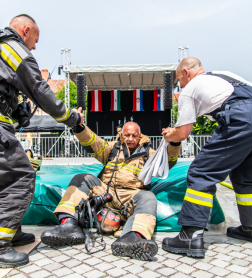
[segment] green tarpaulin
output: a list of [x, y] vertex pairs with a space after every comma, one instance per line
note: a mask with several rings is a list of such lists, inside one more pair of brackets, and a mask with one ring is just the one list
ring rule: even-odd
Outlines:
[[[31, 204], [23, 219], [22, 224], [32, 225], [43, 224], [58, 224], [58, 221], [54, 217], [53, 212], [63, 195], [69, 183], [73, 176], [79, 173], [89, 173], [97, 176], [102, 169], [102, 165], [98, 164], [91, 165], [62, 165], [42, 166], [41, 171], [37, 173], [35, 193]], [[181, 226], [177, 225], [177, 222], [186, 190], [186, 175], [191, 162], [178, 162], [170, 171], [167, 179], [161, 180], [153, 177], [151, 190], [156, 196], [158, 201], [157, 216], [157, 222], [156, 231], [180, 231]], [[214, 197], [213, 209], [212, 211], [211, 224], [218, 224], [224, 221], [225, 217], [216, 197]]]

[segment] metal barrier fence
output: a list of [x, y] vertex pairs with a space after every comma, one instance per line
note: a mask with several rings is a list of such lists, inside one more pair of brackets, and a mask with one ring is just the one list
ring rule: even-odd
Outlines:
[[[68, 138], [54, 134], [43, 134], [38, 137], [33, 137], [29, 140], [25, 140], [19, 137], [19, 133], [17, 137], [24, 148], [25, 149], [31, 149], [36, 157], [43, 157], [43, 165], [72, 164], [93, 163], [95, 160], [85, 151], [83, 146], [80, 143], [77, 138], [73, 134], [70, 138], [70, 144], [67, 143]], [[180, 152], [179, 159], [184, 161], [188, 160], [192, 160], [196, 157], [199, 152], [201, 148], [211, 137], [211, 135], [190, 135], [186, 140], [182, 141], [182, 147]], [[155, 151], [157, 149], [163, 137], [161, 136], [149, 136], [151, 141], [152, 147]], [[99, 136], [108, 142], [115, 140], [116, 136]], [[66, 146], [71, 146], [67, 151]]]

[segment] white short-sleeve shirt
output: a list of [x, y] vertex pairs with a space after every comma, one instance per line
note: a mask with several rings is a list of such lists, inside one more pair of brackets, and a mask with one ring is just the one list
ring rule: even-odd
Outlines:
[[[190, 81], [182, 90], [179, 97], [178, 104], [178, 115], [177, 122], [174, 127], [182, 126], [190, 123], [194, 123], [199, 116], [210, 113], [219, 107], [221, 107], [222, 103], [231, 95], [234, 90], [234, 88], [230, 83], [223, 79], [219, 77], [211, 75], [201, 74]], [[252, 83], [247, 81], [241, 77], [237, 75], [230, 72], [224, 71], [213, 71], [212, 73], [216, 74], [220, 74], [227, 75], [247, 84], [252, 86]]]

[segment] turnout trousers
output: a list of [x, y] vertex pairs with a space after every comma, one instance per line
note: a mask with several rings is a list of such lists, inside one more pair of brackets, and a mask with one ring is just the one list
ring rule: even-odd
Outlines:
[[[127, 206], [130, 216], [127, 220], [122, 232], [122, 236], [131, 231], [139, 232], [141, 234], [148, 240], [152, 237], [156, 223], [157, 205], [157, 201], [155, 196], [152, 192], [138, 189], [116, 187], [116, 196], [114, 188], [112, 184], [108, 191], [113, 197], [113, 202], [105, 204], [113, 208], [121, 210], [122, 204]], [[107, 185], [93, 175], [83, 173], [75, 175], [71, 181], [63, 197], [54, 212], [56, 217], [58, 213], [66, 213], [76, 217], [77, 219], [77, 214], [74, 208], [81, 202], [82, 198], [85, 200], [89, 197], [103, 195], [107, 189]], [[117, 200], [117, 195], [120, 200]]]
[[17, 139], [16, 140], [14, 129], [12, 125], [0, 121], [0, 254], [3, 254], [9, 251], [11, 246], [11, 240], [19, 238], [17, 231], [21, 227], [21, 221], [23, 216], [29, 207], [30, 204], [33, 197], [35, 185], [35, 180], [36, 174], [23, 148]]
[[252, 227], [252, 87], [245, 85], [234, 85], [234, 92], [221, 106], [210, 114], [218, 121], [219, 125], [215, 130], [211, 138], [204, 146], [189, 168], [187, 179], [187, 189], [179, 219], [177, 224], [185, 226], [194, 226], [203, 228], [207, 228], [210, 220], [213, 202], [213, 197], [216, 192], [216, 183], [223, 181], [229, 175], [235, 192], [240, 218], [241, 224], [247, 226]]

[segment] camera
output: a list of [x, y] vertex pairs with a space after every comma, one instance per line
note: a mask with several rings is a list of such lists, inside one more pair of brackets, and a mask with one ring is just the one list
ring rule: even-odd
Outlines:
[[19, 126], [20, 127], [25, 127], [29, 126], [30, 122], [31, 113], [31, 109], [30, 102], [27, 102], [26, 100], [19, 104], [17, 108], [12, 115], [14, 119], [18, 120]]

